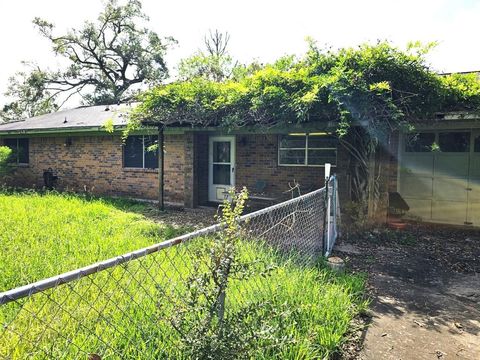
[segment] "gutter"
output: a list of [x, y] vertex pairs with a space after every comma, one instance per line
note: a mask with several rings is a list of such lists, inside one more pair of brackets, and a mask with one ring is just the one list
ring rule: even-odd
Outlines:
[[[335, 127], [334, 122], [328, 121], [317, 121], [291, 124], [278, 124], [274, 126], [264, 128], [260, 128], [256, 126], [247, 126], [240, 128], [230, 129], [220, 126], [198, 127], [184, 126], [186, 127], [165, 127], [164, 134], [182, 134], [186, 132], [206, 132], [210, 133], [215, 132], [221, 134], [266, 134], [281, 134], [291, 132], [301, 132], [324, 131]], [[126, 125], [116, 125], [113, 132], [107, 131], [104, 126], [79, 127], [61, 128], [27, 129], [23, 129], [1, 130], [0, 124], [0, 138], [11, 136], [41, 136], [70, 135], [91, 135], [96, 136], [121, 135], [126, 128]], [[158, 135], [158, 127], [145, 127], [129, 132], [133, 135]]]
[[[21, 135], [36, 136], [52, 136], [59, 135], [92, 135], [96, 136], [121, 135], [127, 126], [115, 126], [113, 133], [108, 131], [102, 126], [96, 126], [94, 127], [63, 128], [28, 129], [6, 130], [0, 130], [0, 138], [4, 137]], [[132, 131], [131, 132], [132, 135], [154, 135], [159, 133], [155, 128], [144, 128]], [[175, 134], [184, 132], [179, 129], [172, 129], [167, 129], [166, 133]]]

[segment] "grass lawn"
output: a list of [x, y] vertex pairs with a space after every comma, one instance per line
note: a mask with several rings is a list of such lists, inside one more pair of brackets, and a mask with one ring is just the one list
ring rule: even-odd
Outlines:
[[[10, 304], [0, 307], [0, 321], [4, 326], [0, 331], [0, 358], [17, 359], [31, 358], [86, 359], [91, 353], [100, 354], [102, 359], [145, 359], [150, 358], [181, 359], [186, 357], [179, 350], [179, 336], [172, 326], [170, 315], [185, 307], [185, 282], [196, 274], [193, 269], [202, 259], [197, 250], [204, 239], [200, 238], [187, 244], [174, 247]], [[0, 289], [5, 290], [146, 246], [176, 235], [185, 230], [157, 224], [138, 214], [143, 206], [132, 202], [96, 199], [92, 200], [72, 195], [22, 193], [18, 194], [0, 194], [0, 226], [1, 264]], [[275, 251], [253, 243], [246, 243], [241, 246], [240, 257], [247, 262], [275, 265], [268, 275], [254, 275], [244, 279], [232, 279], [227, 292], [227, 317], [243, 312], [246, 306], [260, 309], [261, 324], [249, 318], [245, 320], [272, 334], [273, 340], [259, 339], [250, 357], [258, 359], [318, 359], [330, 357], [344, 340], [352, 319], [367, 306], [363, 296], [364, 277], [356, 275], [334, 275], [320, 266], [300, 267], [290, 259], [279, 258]]]
[[50, 194], [44, 195], [29, 193], [0, 194], [0, 243], [1, 247], [0, 260], [0, 292], [9, 289], [84, 266], [153, 244], [186, 232], [188, 229], [176, 229], [170, 226], [162, 226], [149, 221], [144, 216], [137, 214], [147, 205], [127, 200], [107, 199], [90, 200], [81, 196]]

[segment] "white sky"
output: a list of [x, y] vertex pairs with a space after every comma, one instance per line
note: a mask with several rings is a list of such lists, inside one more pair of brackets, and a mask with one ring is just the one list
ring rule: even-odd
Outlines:
[[[304, 38], [309, 35], [321, 44], [335, 47], [354, 46], [366, 41], [387, 39], [402, 47], [411, 40], [437, 41], [441, 44], [433, 51], [429, 58], [434, 69], [445, 72], [480, 70], [480, 0], [327, 0], [271, 0], [243, 0], [239, 1], [223, 0], [143, 0], [144, 10], [151, 17], [150, 27], [162, 36], [172, 36], [180, 42], [167, 56], [169, 68], [174, 68], [178, 60], [191, 54], [202, 46], [203, 36], [210, 28], [230, 32], [230, 53], [241, 62], [248, 62], [254, 59], [264, 62], [269, 62], [285, 54], [302, 54], [306, 49]], [[78, 27], [87, 19], [95, 19], [102, 7], [102, 0], [0, 0], [0, 93], [5, 93], [8, 78], [21, 68], [20, 61], [32, 60], [51, 69], [58, 67], [58, 60], [52, 55], [48, 42], [40, 36], [31, 23], [35, 15], [55, 23], [58, 33], [72, 27]], [[0, 94], [0, 106], [6, 101]]]

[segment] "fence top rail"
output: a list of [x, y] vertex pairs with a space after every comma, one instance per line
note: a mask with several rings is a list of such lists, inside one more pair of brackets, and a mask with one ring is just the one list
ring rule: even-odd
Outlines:
[[[221, 224], [216, 224], [205, 228], [168, 240], [131, 252], [67, 272], [6, 291], [0, 293], [0, 306], [4, 305], [22, 298], [29, 297], [37, 293], [68, 283], [78, 280], [82, 278], [134, 260], [162, 250], [188, 241], [194, 238], [214, 233], [221, 229]], [[239, 220], [242, 222], [283, 207], [312, 197], [324, 191], [325, 187], [321, 188], [300, 196], [242, 216]]]

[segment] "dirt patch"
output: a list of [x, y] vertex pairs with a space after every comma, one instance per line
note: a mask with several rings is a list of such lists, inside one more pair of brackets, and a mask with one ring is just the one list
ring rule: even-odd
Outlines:
[[369, 359], [480, 359], [480, 231], [440, 226], [410, 225], [409, 229], [402, 231], [377, 230], [357, 237], [342, 241], [336, 249], [336, 254], [344, 258], [351, 269], [369, 273], [369, 290], [372, 296], [371, 318], [367, 320], [368, 325], [357, 344], [361, 343], [361, 352], [350, 351], [345, 353], [345, 358]]
[[188, 209], [181, 207], [167, 206], [165, 211], [160, 211], [152, 205], [142, 210], [142, 214], [154, 221], [159, 223], [166, 224], [179, 228], [184, 228], [192, 231], [201, 229], [216, 223], [215, 216], [217, 212], [217, 209], [212, 207], [205, 207], [192, 209]]

